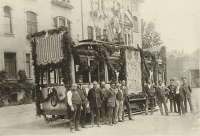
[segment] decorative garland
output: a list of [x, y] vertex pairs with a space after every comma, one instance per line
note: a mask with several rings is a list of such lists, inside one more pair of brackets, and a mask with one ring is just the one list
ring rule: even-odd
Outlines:
[[[139, 51], [141, 55], [142, 85], [142, 87], [144, 87], [144, 83], [149, 77], [149, 70], [146, 63], [144, 58], [146, 57], [148, 58], [152, 58], [154, 78], [154, 81], [156, 84], [157, 80], [158, 67], [157, 64], [157, 59], [155, 55], [147, 51], [143, 53], [143, 50], [139, 48], [137, 49], [133, 47], [127, 46], [120, 46], [112, 45], [109, 43], [98, 43], [96, 48], [93, 51], [89, 50], [78, 50], [74, 47], [74, 43], [72, 40], [66, 27], [60, 27], [60, 28], [47, 31], [48, 32], [44, 31], [38, 32], [31, 36], [32, 40], [31, 39], [32, 55], [33, 63], [36, 87], [36, 91], [35, 93], [36, 97], [36, 101], [37, 115], [41, 115], [41, 110], [40, 103], [43, 101], [49, 100], [50, 96], [50, 95], [45, 98], [41, 98], [43, 97], [41, 92], [39, 83], [40, 77], [40, 70], [46, 68], [51, 68], [62, 67], [62, 74], [64, 78], [64, 83], [66, 88], [68, 89], [71, 85], [72, 84], [71, 77], [71, 69], [70, 65], [72, 57], [73, 56], [74, 57], [74, 61], [78, 63], [81, 69], [88, 71], [93, 71], [98, 65], [99, 67], [100, 75], [100, 79], [101, 81], [105, 81], [105, 70], [104, 65], [105, 63], [111, 68], [112, 72], [113, 79], [112, 80], [116, 81], [116, 76], [115, 71], [116, 69], [119, 73], [119, 80], [126, 80], [126, 59], [125, 52], [126, 50], [133, 51]], [[61, 41], [62, 45], [63, 55], [64, 57], [62, 61], [58, 63], [50, 63], [46, 65], [42, 65], [38, 66], [36, 58], [37, 58], [36, 49], [37, 43], [36, 45], [35, 38], [37, 36], [43, 36], [47, 34], [54, 34], [56, 33], [63, 33]], [[95, 58], [94, 64], [90, 66], [88, 66], [82, 62], [81, 61], [79, 55], [92, 56], [96, 57]], [[120, 50], [120, 57], [117, 64], [115, 68], [113, 66], [111, 62], [110, 62], [108, 58], [109, 54], [110, 56], [115, 52], [119, 52]], [[143, 94], [139, 95], [135, 95], [132, 97], [143, 97]], [[56, 102], [60, 102], [59, 101], [57, 96], [55, 92], [55, 96]], [[166, 66], [166, 62], [165, 64], [164, 68]]]

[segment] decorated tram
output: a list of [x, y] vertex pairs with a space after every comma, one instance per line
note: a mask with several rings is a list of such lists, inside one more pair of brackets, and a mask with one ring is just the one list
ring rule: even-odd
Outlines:
[[[121, 42], [96, 41], [92, 40], [84, 40], [74, 44], [66, 27], [61, 27], [53, 30], [38, 32], [32, 35], [31, 38], [32, 55], [36, 87], [35, 96], [36, 96], [35, 103], [36, 103], [37, 115], [43, 115], [46, 122], [49, 122], [58, 119], [64, 119], [68, 118], [68, 107], [66, 103], [66, 94], [72, 83], [76, 83], [78, 79], [82, 79], [83, 85], [88, 91], [92, 86], [92, 81], [99, 81], [97, 82], [105, 81], [108, 89], [110, 81], [115, 81], [119, 82], [126, 79], [129, 92], [129, 100], [131, 104], [132, 112], [136, 112], [144, 110], [145, 96], [143, 89], [145, 82], [148, 78], [152, 78], [156, 84], [159, 78], [166, 80], [166, 63], [165, 56], [159, 55], [158, 50], [142, 50], [139, 46], [136, 48], [130, 46], [126, 46]], [[163, 48], [159, 50], [165, 51], [165, 49]]]

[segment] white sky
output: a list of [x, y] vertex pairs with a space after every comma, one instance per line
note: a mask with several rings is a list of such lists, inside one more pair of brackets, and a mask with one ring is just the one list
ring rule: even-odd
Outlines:
[[141, 4], [141, 15], [143, 19], [147, 22], [151, 21], [155, 22], [156, 28], [156, 29], [160, 34], [165, 46], [167, 47], [167, 51], [170, 51], [175, 49], [180, 51], [183, 50], [187, 53], [191, 53], [195, 51], [196, 49], [200, 48], [200, 0], [146, 0], [144, 1], [146, 2]]

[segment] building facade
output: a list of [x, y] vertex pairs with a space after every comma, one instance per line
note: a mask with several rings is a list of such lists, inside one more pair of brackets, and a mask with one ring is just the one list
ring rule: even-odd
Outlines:
[[128, 46], [132, 46], [137, 47], [142, 45], [141, 37], [140, 8], [140, 4], [144, 0], [72, 0], [19, 0], [15, 1], [11, 0], [1, 0], [0, 3], [1, 7], [0, 14], [0, 61], [0, 70], [6, 70], [8, 74], [8, 80], [16, 80], [18, 77], [17, 71], [21, 70], [25, 70], [27, 75], [28, 79], [33, 79], [32, 63], [31, 58], [31, 50], [29, 40], [30, 35], [34, 33], [39, 31], [51, 29], [61, 26], [65, 26], [69, 28], [72, 39], [76, 42], [89, 39], [94, 40], [122, 41]]
[[169, 84], [169, 79], [174, 78], [181, 81], [182, 76], [183, 77], [186, 77], [189, 84], [193, 87], [200, 87], [200, 52], [200, 48], [193, 53], [189, 55], [183, 53], [185, 52], [181, 51], [183, 52], [177, 52], [176, 50], [167, 53], [167, 70], [168, 82]]

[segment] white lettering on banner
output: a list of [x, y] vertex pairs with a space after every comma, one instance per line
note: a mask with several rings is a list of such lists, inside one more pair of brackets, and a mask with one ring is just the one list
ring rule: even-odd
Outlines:
[[142, 91], [141, 80], [141, 61], [139, 52], [135, 51], [127, 51], [126, 60], [127, 77], [127, 85], [129, 89], [129, 93], [137, 93]]
[[61, 41], [62, 34], [53, 34], [55, 35], [51, 35], [47, 37], [44, 36], [40, 37], [36, 37], [37, 44], [36, 46], [37, 62], [38, 65], [44, 65], [50, 63], [56, 63], [60, 62], [63, 58], [62, 48]]

